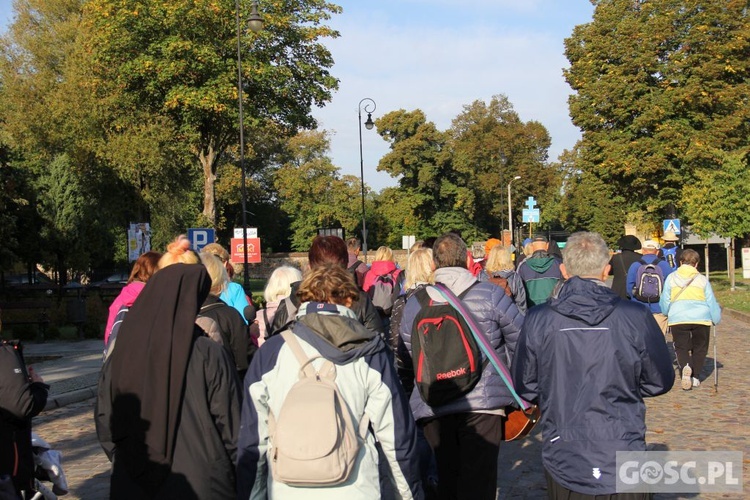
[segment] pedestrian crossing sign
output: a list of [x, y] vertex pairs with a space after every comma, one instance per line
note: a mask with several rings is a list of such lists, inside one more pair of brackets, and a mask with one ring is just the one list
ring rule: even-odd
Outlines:
[[680, 235], [681, 232], [680, 227], [680, 219], [664, 219], [663, 222], [663, 231], [664, 233], [668, 232], [672, 232], [677, 235]]

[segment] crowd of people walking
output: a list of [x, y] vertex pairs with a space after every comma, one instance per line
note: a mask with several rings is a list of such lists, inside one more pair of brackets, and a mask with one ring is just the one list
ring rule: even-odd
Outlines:
[[[162, 253], [146, 252], [135, 263], [127, 285], [110, 307], [95, 416], [98, 439], [112, 463], [110, 498], [240, 499], [261, 498], [377, 498], [494, 499], [497, 491], [497, 465], [503, 442], [522, 434], [510, 429], [519, 413], [526, 430], [537, 424], [544, 440], [541, 458], [550, 498], [649, 498], [645, 495], [616, 491], [615, 452], [645, 450], [645, 399], [670, 391], [676, 377], [664, 334], [671, 331], [682, 390], [699, 388], [712, 328], [722, 317], [709, 281], [698, 272], [699, 254], [686, 248], [669, 261], [657, 240], [623, 236], [614, 255], [599, 234], [584, 232], [571, 234], [562, 250], [542, 234], [527, 240], [522, 253], [494, 238], [473, 252], [455, 231], [414, 244], [402, 269], [389, 247], [379, 247], [370, 266], [361, 260], [359, 240], [320, 235], [311, 241], [306, 269], [280, 265], [269, 277], [260, 309], [232, 277], [228, 251], [214, 243], [196, 253], [181, 235]], [[9, 474], [14, 470], [4, 444], [44, 403], [46, 386], [16, 358], [12, 367], [25, 375], [24, 385], [4, 375], [0, 382], [1, 432], [0, 486], [19, 495], [30, 488], [27, 473]], [[7, 417], [20, 390], [29, 402]]]

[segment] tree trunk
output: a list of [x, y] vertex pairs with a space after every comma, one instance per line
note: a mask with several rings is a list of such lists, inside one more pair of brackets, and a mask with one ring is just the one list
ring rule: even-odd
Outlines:
[[215, 196], [215, 185], [216, 179], [215, 168], [216, 154], [213, 148], [209, 146], [207, 149], [201, 150], [198, 156], [200, 162], [203, 170], [204, 182], [204, 204], [202, 214], [211, 224], [214, 229], [217, 227], [217, 218]]

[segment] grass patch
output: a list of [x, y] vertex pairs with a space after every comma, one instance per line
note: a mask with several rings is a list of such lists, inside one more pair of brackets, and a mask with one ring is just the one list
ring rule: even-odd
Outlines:
[[731, 291], [731, 283], [727, 271], [718, 271], [710, 273], [710, 281], [718, 301], [723, 307], [747, 313], [750, 313], [750, 279], [743, 279], [741, 268], [735, 272], [735, 289]]

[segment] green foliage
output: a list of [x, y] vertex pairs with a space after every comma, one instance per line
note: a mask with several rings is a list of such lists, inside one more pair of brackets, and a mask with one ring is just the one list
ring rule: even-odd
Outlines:
[[327, 155], [330, 143], [325, 132], [302, 132], [289, 141], [288, 157], [276, 173], [275, 183], [281, 202], [281, 207], [290, 217], [292, 234], [290, 239], [293, 250], [306, 252], [319, 227], [343, 227], [347, 235], [353, 233], [360, 222], [361, 211], [356, 209], [356, 200], [360, 199], [361, 188], [359, 178], [352, 176], [340, 176], [338, 168], [333, 165]]
[[[235, 3], [227, 0], [186, 2], [171, 0], [93, 0], [86, 3], [86, 20], [91, 32], [90, 43], [96, 87], [102, 99], [108, 98], [115, 109], [111, 121], [122, 135], [137, 135], [142, 122], [136, 118], [143, 112], [165, 122], [160, 125], [171, 131], [172, 139], [193, 157], [193, 165], [181, 164], [183, 169], [198, 168], [203, 177], [203, 220], [218, 225], [214, 191], [217, 170], [227, 151], [238, 140], [237, 37]], [[338, 33], [323, 24], [339, 7], [320, 0], [298, 0], [290, 2], [263, 4], [265, 29], [256, 35], [248, 30], [241, 33], [243, 84], [243, 104], [248, 137], [267, 126], [288, 135], [300, 127], [312, 127], [315, 123], [310, 113], [311, 106], [327, 103], [338, 82], [328, 72], [334, 61], [319, 40], [338, 37]], [[240, 18], [247, 19], [250, 2], [241, 2]], [[245, 152], [249, 159], [254, 155], [252, 150]]]
[[550, 138], [545, 128], [536, 122], [523, 123], [505, 96], [497, 95], [487, 104], [478, 100], [464, 108], [463, 113], [454, 119], [451, 130], [439, 132], [420, 110], [409, 112], [402, 110], [389, 113], [377, 120], [376, 125], [381, 136], [391, 144], [391, 151], [381, 159], [377, 169], [399, 178], [399, 190], [383, 192], [383, 200], [378, 202], [379, 210], [391, 231], [391, 245], [396, 237], [392, 234], [414, 234], [421, 238], [438, 235], [450, 230], [459, 230], [467, 241], [484, 239], [489, 235], [497, 235], [507, 224], [507, 184], [517, 175], [522, 176], [512, 192], [515, 205], [531, 193], [544, 202], [551, 201], [559, 184], [556, 172], [546, 164]]
[[684, 190], [686, 210], [691, 214], [691, 230], [705, 236], [715, 233], [723, 237], [737, 238], [750, 233], [750, 171], [747, 152], [725, 153], [716, 168], [702, 169], [696, 173], [697, 180]]
[[[750, 135], [750, 112], [746, 103], [750, 88], [748, 53], [750, 49], [750, 26], [746, 2], [734, 0], [707, 2], [699, 0], [651, 0], [647, 2], [614, 0], [596, 3], [593, 22], [577, 27], [565, 43], [570, 68], [563, 73], [575, 92], [570, 99], [570, 110], [574, 123], [582, 129], [580, 169], [617, 190], [629, 210], [646, 212], [654, 223], [662, 218], [669, 203], [683, 209], [682, 201], [702, 172], [715, 166], [715, 150], [734, 151], [747, 146]], [[694, 216], [686, 206], [686, 219]]]

